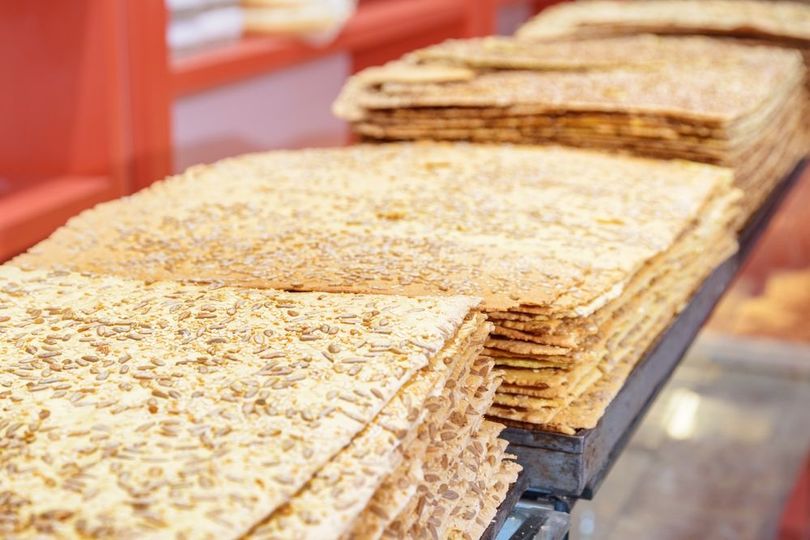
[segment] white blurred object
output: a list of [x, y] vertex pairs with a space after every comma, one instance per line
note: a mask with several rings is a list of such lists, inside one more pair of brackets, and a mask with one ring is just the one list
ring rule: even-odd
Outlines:
[[[192, 49], [203, 45], [236, 40], [242, 35], [244, 24], [242, 9], [236, 5], [229, 5], [209, 0], [167, 0], [167, 4], [182, 10], [178, 13], [174, 11], [167, 30], [167, 42], [171, 50], [178, 51]], [[217, 7], [211, 5], [216, 3]]]
[[316, 44], [329, 42], [335, 38], [356, 9], [356, 0], [242, 0], [245, 16], [245, 28], [247, 32], [257, 34], [284, 35], [296, 35]]
[[183, 11], [189, 11], [201, 8], [205, 4], [207, 4], [207, 0], [166, 0], [166, 5], [167, 9], [172, 15]]
[[167, 9], [172, 16], [182, 15], [190, 12], [203, 10], [217, 7], [236, 6], [240, 4], [239, 0], [165, 0], [165, 4]]

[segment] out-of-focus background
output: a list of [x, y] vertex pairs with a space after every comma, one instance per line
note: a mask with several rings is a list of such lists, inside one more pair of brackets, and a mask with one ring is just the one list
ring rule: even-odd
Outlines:
[[[46, 237], [71, 216], [99, 202], [132, 193], [176, 171], [232, 155], [265, 149], [340, 145], [350, 142], [346, 125], [331, 114], [331, 104], [347, 77], [359, 69], [391, 60], [412, 49], [450, 38], [509, 33], [554, 0], [186, 0], [32, 0], [0, 3], [0, 68], [3, 74], [0, 109], [0, 261], [8, 259]], [[795, 406], [809, 401], [810, 357], [810, 176], [806, 175], [789, 196], [687, 362], [658, 403], [596, 500], [576, 507], [571, 535], [583, 538], [641, 538], [655, 530], [658, 537], [759, 538], [777, 531], [785, 538], [810, 538], [810, 462], [803, 476], [790, 464], [801, 462], [810, 439], [810, 413]], [[667, 523], [660, 522], [661, 511], [672, 517]]]

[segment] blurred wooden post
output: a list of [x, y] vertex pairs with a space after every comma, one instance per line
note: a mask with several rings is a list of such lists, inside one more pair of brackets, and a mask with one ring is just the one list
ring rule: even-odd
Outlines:
[[172, 97], [168, 54], [165, 36], [166, 28], [166, 18], [165, 0], [128, 0], [124, 2], [126, 23], [123, 59], [126, 63], [126, 73], [128, 78], [131, 156], [129, 171], [131, 181], [130, 189], [134, 191], [147, 186], [172, 172], [171, 106]]

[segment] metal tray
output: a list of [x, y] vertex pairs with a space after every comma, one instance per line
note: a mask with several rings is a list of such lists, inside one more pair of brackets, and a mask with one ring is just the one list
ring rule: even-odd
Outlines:
[[522, 477], [533, 493], [550, 495], [563, 502], [571, 498], [591, 498], [617, 458], [661, 389], [667, 381], [717, 303], [728, 288], [759, 237], [766, 228], [781, 202], [798, 180], [808, 163], [806, 158], [782, 181], [752, 218], [740, 234], [738, 252], [723, 263], [705, 280], [688, 305], [639, 362], [595, 428], [581, 431], [574, 435], [509, 428], [501, 435], [510, 442], [508, 451], [518, 456], [518, 461], [523, 467]]
[[553, 504], [546, 501], [523, 498], [528, 480], [522, 475], [510, 490], [490, 525], [482, 536], [480, 540], [561, 540], [565, 538], [569, 528], [570, 517], [567, 512], [560, 511]]
[[499, 507], [496, 515], [482, 536], [480, 540], [495, 540], [507, 519], [513, 511], [528, 487], [528, 479], [524, 474], [520, 474], [516, 482], [510, 488], [504, 500]]

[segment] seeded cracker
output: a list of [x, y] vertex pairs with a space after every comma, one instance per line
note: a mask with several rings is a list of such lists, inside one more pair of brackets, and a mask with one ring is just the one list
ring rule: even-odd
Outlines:
[[460, 292], [482, 295], [487, 310], [579, 317], [588, 314], [620, 295], [625, 281], [646, 259], [667, 248], [711, 195], [728, 181], [728, 171], [685, 162], [660, 162], [565, 149], [416, 144], [256, 154], [195, 168], [121, 201], [104, 204], [82, 214], [17, 260], [17, 264], [154, 278], [221, 280], [229, 284], [351, 292], [396, 290], [409, 295]]
[[[362, 71], [349, 81], [334, 106], [336, 114], [352, 122], [356, 132], [369, 140], [455, 140], [533, 144], [561, 144], [670, 159], [680, 158], [732, 167], [745, 197], [739, 227], [758, 208], [777, 181], [786, 175], [809, 147], [807, 72], [797, 51], [773, 47], [744, 45], [733, 41], [698, 37], [677, 38], [648, 35], [590, 39], [586, 33], [573, 40], [538, 41], [500, 37], [455, 40], [418, 50], [379, 69], [372, 81]], [[443, 68], [474, 70], [475, 75], [465, 81], [382, 80], [384, 72], [435, 70]], [[636, 2], [625, 10], [624, 3], [612, 3], [614, 16], [668, 2]], [[567, 3], [551, 13], [590, 12], [590, 3]], [[711, 0], [691, 5], [712, 5]]]
[[[464, 445], [460, 437], [448, 437], [447, 434], [455, 434], [460, 430], [472, 429], [478, 423], [491, 402], [491, 392], [483, 393], [484, 400], [477, 396], [481, 390], [491, 386], [491, 361], [481, 356], [469, 373], [449, 381], [460, 381], [453, 386], [448, 406], [437, 421], [421, 426], [418, 437], [408, 452], [409, 461], [419, 461], [419, 469], [404, 470], [399, 473], [407, 475], [407, 485], [403, 485], [401, 476], [392, 475], [378, 491], [367, 508], [354, 524], [346, 538], [378, 538], [391, 526], [393, 521], [410, 513], [405, 510], [411, 500], [414, 507], [425, 490], [438, 489], [431, 483], [433, 478], [449, 478], [459, 474], [460, 463], [446, 462], [443, 471], [438, 475], [430, 469], [430, 456], [453, 454], [463, 451]], [[470, 402], [476, 403], [476, 408], [470, 409]]]
[[[621, 364], [624, 351], [632, 351], [631, 366], [656, 337], [634, 331], [653, 304], [670, 321], [709, 271], [734, 249], [733, 224], [738, 215], [739, 193], [731, 187], [730, 170], [680, 161], [664, 162], [552, 147], [540, 148], [454, 144], [400, 144], [250, 155], [191, 170], [121, 202], [102, 205], [77, 217], [53, 236], [16, 261], [22, 265], [129, 275], [146, 279], [215, 280], [231, 285], [339, 292], [376, 292], [412, 295], [466, 293], [483, 297], [483, 308], [497, 326], [485, 350], [501, 370], [507, 385], [489, 414], [513, 422], [536, 422], [545, 428], [566, 431], [584, 428], [598, 418], [609, 401], [599, 400], [588, 419], [579, 414], [570, 426], [550, 422]], [[504, 325], [511, 320], [522, 324], [518, 331]], [[103, 226], [114, 219], [119, 225], [115, 230]], [[676, 282], [678, 294], [668, 294]]]
[[[422, 444], [415, 441], [420, 432], [437, 422], [441, 425], [446, 422], [442, 410], [433, 407], [434, 400], [453, 398], [446, 387], [447, 382], [468, 371], [472, 365], [476, 355], [480, 353], [487, 330], [483, 316], [479, 314], [462, 326], [455, 342], [436, 357], [427, 370], [421, 370], [403, 389], [366, 430], [356, 437], [349, 446], [327, 465], [283, 508], [253, 529], [250, 538], [323, 538], [340, 536], [366, 507], [382, 481], [405, 461], [418, 464], [421, 458], [417, 449]], [[426, 386], [430, 391], [425, 391], [419, 386]], [[390, 412], [391, 405], [399, 405]]]
[[[5, 515], [3, 534], [21, 536], [40, 534], [134, 537], [184, 534], [215, 538], [238, 537], [287, 501], [381, 411], [402, 386], [451, 343], [475, 301], [458, 297], [408, 299], [399, 297], [284, 293], [159, 282], [148, 285], [118, 278], [19, 270], [7, 265], [0, 268], [0, 348], [6, 361], [0, 374], [3, 401], [0, 499]], [[375, 329], [385, 327], [387, 347], [381, 351]], [[360, 365], [353, 359], [369, 358]]]

